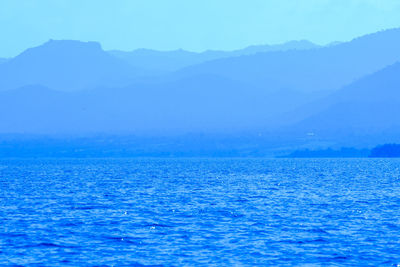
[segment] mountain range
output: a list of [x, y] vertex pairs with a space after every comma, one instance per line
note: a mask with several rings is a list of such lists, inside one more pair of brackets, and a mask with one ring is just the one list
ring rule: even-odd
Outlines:
[[137, 50], [132, 52], [104, 51], [98, 43], [73, 41], [50, 41], [38, 47], [28, 49], [14, 58], [7, 59], [0, 64], [0, 134], [87, 135], [93, 134], [150, 136], [211, 135], [238, 137], [261, 136], [271, 146], [284, 148], [297, 146], [348, 143], [374, 146], [378, 142], [397, 141], [400, 131], [400, 67], [400, 29], [392, 29], [360, 37], [348, 42], [322, 46], [318, 46], [305, 41], [298, 41], [276, 46], [256, 46], [231, 52], [215, 51], [196, 53], [181, 50], [166, 52], [147, 50]]
[[243, 49], [232, 51], [223, 51], [211, 50], [199, 53], [182, 50], [170, 51], [158, 51], [147, 49], [140, 49], [129, 52], [114, 50], [109, 52], [113, 55], [130, 63], [132, 66], [149, 70], [164, 72], [169, 71], [175, 71], [185, 67], [202, 63], [208, 61], [225, 58], [248, 55], [253, 55], [258, 53], [278, 51], [301, 50], [307, 50], [321, 47], [317, 45], [305, 40], [300, 41], [292, 41], [278, 45], [264, 45], [250, 46]]
[[338, 89], [396, 62], [400, 59], [400, 29], [392, 29], [357, 38], [349, 42], [317, 49], [283, 51], [266, 53], [260, 53], [253, 55], [219, 59], [188, 67], [179, 71], [177, 76], [184, 76], [200, 74], [211, 74], [233, 79], [263, 87], [267, 90], [276, 90], [287, 89], [308, 92]]

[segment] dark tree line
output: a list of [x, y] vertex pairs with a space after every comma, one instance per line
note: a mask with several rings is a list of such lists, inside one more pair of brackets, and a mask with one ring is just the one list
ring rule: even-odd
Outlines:
[[400, 157], [400, 144], [385, 144], [376, 147], [371, 150], [370, 157], [383, 158], [391, 158]]

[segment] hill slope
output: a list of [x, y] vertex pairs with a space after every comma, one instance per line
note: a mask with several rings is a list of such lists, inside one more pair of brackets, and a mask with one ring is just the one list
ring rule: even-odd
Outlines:
[[247, 131], [264, 125], [269, 117], [289, 110], [302, 104], [309, 102], [312, 96], [287, 91], [271, 94], [261, 89], [216, 76], [198, 76], [184, 79], [175, 82], [147, 84], [136, 84], [126, 87], [73, 92], [63, 92], [55, 91], [39, 86], [30, 86], [4, 92], [0, 92], [0, 133], [116, 133], [120, 134], [135, 133], [145, 133], [154, 135], [177, 134], [182, 134], [190, 132], [203, 133], [223, 132], [230, 133]]
[[400, 63], [397, 63], [378, 72], [363, 78], [356, 82], [336, 92], [323, 100], [314, 103], [295, 112], [297, 114], [310, 114], [306, 118], [291, 126], [291, 130], [299, 132], [313, 132], [319, 135], [331, 138], [339, 138], [344, 135], [390, 135], [391, 133], [396, 134], [400, 132]]

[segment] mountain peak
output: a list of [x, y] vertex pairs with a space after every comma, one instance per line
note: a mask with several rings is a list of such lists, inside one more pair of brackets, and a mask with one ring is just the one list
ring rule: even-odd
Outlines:
[[[69, 40], [51, 40], [39, 46], [28, 49], [16, 57], [0, 65], [0, 89], [4, 90], [17, 88], [26, 85], [37, 84], [49, 87], [48, 88], [65, 91], [72, 91], [91, 88], [99, 86], [116, 85], [125, 85], [135, 76], [136, 70], [128, 64], [104, 51], [99, 43], [93, 42], [84, 42]], [[26, 74], [22, 78], [20, 73]]]
[[45, 43], [41, 45], [36, 47], [30, 48], [26, 50], [18, 56], [16, 58], [26, 55], [35, 54], [40, 54], [44, 56], [51, 55], [66, 55], [70, 56], [76, 54], [85, 54], [90, 53], [90, 54], [94, 53], [96, 54], [100, 53], [104, 53], [100, 44], [96, 42], [84, 42], [72, 40], [55, 40], [51, 39]]

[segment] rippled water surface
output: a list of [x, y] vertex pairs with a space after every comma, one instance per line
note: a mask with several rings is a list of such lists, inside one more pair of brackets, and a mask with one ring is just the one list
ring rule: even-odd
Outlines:
[[4, 160], [0, 161], [0, 265], [85, 265], [164, 265], [168, 266], [197, 265], [352, 265], [392, 266], [400, 263], [400, 160], [346, 159], [295, 160], [287, 159], [92, 159]]

